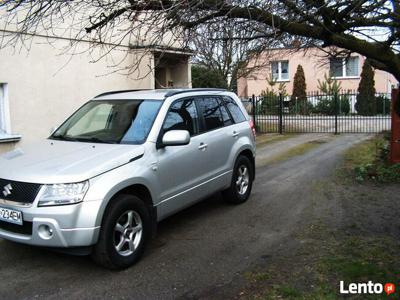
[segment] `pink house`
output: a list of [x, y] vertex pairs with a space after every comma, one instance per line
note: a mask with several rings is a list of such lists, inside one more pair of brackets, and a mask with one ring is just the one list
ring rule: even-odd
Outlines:
[[[249, 97], [252, 95], [260, 95], [263, 90], [269, 89], [273, 89], [277, 90], [279, 84], [283, 83], [288, 94], [292, 94], [293, 86], [293, 79], [298, 65], [302, 65], [305, 73], [307, 92], [313, 92], [318, 91], [318, 80], [323, 81], [325, 75], [331, 74], [333, 78], [339, 81], [343, 90], [357, 90], [359, 84], [361, 71], [365, 58], [358, 54], [353, 54], [348, 58], [337, 58], [329, 59], [324, 51], [317, 48], [305, 48], [298, 50], [282, 48], [283, 49], [272, 49], [265, 52], [256, 59], [252, 60], [249, 65], [250, 67], [257, 66], [249, 75], [238, 79], [238, 95], [241, 97]], [[375, 88], [378, 93], [390, 93], [392, 88], [397, 86], [398, 82], [393, 75], [383, 71], [375, 70]], [[277, 83], [272, 87], [269, 82], [275, 81]]]

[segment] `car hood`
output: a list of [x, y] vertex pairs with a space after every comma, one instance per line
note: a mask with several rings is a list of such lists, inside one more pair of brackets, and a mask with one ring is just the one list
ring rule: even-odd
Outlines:
[[144, 154], [144, 147], [141, 145], [126, 145], [74, 142], [47, 140], [40, 143], [32, 145], [23, 149], [17, 149], [0, 156], [0, 178], [17, 181], [39, 183], [44, 184], [80, 182], [88, 179], [130, 162], [131, 160], [136, 159]]

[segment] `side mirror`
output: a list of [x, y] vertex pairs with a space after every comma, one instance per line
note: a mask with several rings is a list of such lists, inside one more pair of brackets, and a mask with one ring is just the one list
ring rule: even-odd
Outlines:
[[172, 130], [167, 132], [163, 135], [162, 142], [163, 146], [174, 146], [185, 145], [189, 144], [190, 140], [190, 135], [188, 131], [184, 130]]

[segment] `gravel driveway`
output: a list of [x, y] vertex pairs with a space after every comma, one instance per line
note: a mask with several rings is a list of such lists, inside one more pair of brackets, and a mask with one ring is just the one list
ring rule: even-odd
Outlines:
[[[136, 266], [121, 272], [111, 272], [96, 266], [88, 258], [70, 256], [0, 240], [0, 299], [24, 299], [41, 298], [58, 299], [62, 298], [73, 299], [105, 298], [134, 299], [212, 298], [247, 268], [264, 260], [290, 242], [287, 238], [295, 228], [306, 222], [303, 211], [311, 202], [309, 185], [314, 181], [329, 176], [340, 160], [341, 153], [350, 146], [368, 137], [367, 135], [343, 135], [335, 137], [327, 136], [320, 136], [312, 138], [326, 138], [324, 143], [304, 154], [282, 162], [257, 168], [257, 177], [250, 201], [240, 206], [227, 205], [217, 195], [160, 223], [158, 235], [152, 242], [143, 258]], [[265, 157], [270, 153], [282, 151], [294, 144], [303, 142], [301, 138], [296, 136], [295, 140], [286, 140], [278, 144], [268, 145], [258, 150], [259, 157]], [[234, 294], [235, 290], [229, 289]]]

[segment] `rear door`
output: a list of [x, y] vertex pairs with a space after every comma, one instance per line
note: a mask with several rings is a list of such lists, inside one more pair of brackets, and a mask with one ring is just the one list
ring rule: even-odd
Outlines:
[[221, 97], [232, 119], [234, 124], [229, 127], [229, 131], [232, 136], [237, 140], [240, 136], [252, 134], [249, 131], [249, 125], [245, 116], [239, 106], [236, 102], [235, 100], [228, 96], [223, 96]]
[[223, 182], [225, 177], [231, 168], [228, 164], [230, 153], [236, 137], [232, 129], [233, 121], [224, 104], [221, 97], [217, 96], [204, 96], [198, 99], [198, 106], [202, 116], [202, 125], [200, 129], [201, 134], [203, 137], [202, 139], [206, 147], [204, 150], [206, 153], [206, 161], [204, 161], [208, 169], [206, 176], [207, 180], [216, 179], [216, 184], [217, 186]]

